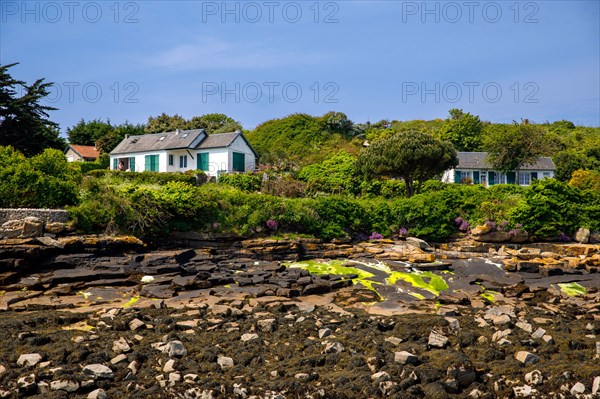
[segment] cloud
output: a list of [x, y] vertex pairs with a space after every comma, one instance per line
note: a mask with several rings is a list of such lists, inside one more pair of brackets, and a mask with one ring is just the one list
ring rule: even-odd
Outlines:
[[313, 52], [303, 53], [271, 47], [265, 42], [260, 43], [256, 42], [249, 43], [241, 41], [235, 43], [208, 37], [199, 37], [191, 42], [180, 44], [159, 52], [148, 59], [149, 65], [185, 71], [234, 69], [247, 70], [267, 69], [306, 65], [320, 65], [330, 57], [324, 53], [317, 53]]

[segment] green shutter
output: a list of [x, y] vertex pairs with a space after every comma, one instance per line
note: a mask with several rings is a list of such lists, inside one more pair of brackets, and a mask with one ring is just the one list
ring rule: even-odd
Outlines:
[[238, 153], [234, 152], [233, 155], [233, 171], [242, 172], [246, 171], [245, 170], [245, 154], [241, 153]]
[[495, 176], [496, 178], [495, 172], [491, 171], [490, 171], [488, 173], [488, 185], [490, 185], [490, 186], [495, 184]]
[[507, 183], [510, 184], [515, 184], [516, 178], [516, 172], [508, 172], [507, 175]]
[[135, 157], [130, 157], [129, 160], [129, 168], [131, 172], [135, 171]]
[[209, 169], [209, 153], [198, 153], [197, 156], [197, 169], [204, 171], [208, 171]]
[[159, 170], [159, 155], [153, 155], [152, 158], [152, 171], [158, 172]]
[[474, 171], [473, 174], [473, 184], [479, 184], [480, 182], [480, 172], [478, 171]]
[[152, 156], [148, 155], [146, 155], [144, 159], [145, 161], [145, 165], [144, 170], [147, 171], [151, 171], [151, 160]]
[[462, 177], [461, 171], [456, 170], [454, 175], [455, 183], [461, 183]]
[[113, 160], [113, 170], [117, 170], [118, 168], [118, 160], [119, 159], [115, 158]]

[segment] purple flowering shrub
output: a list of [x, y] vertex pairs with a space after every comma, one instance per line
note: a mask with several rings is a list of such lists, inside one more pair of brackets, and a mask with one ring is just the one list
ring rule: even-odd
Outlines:
[[271, 230], [276, 230], [278, 226], [278, 222], [277, 221], [273, 219], [268, 219], [266, 223], [267, 227]]
[[375, 240], [382, 239], [383, 237], [380, 233], [376, 232], [372, 232], [370, 236], [369, 235], [369, 240]]

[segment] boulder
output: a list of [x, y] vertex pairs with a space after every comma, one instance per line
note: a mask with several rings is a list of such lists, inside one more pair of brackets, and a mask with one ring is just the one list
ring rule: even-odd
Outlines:
[[509, 241], [511, 237], [509, 233], [507, 232], [503, 232], [495, 231], [497, 232], [492, 232], [485, 234], [478, 235], [474, 235], [473, 238], [475, 241], [482, 242], [505, 242]]
[[60, 234], [66, 230], [66, 227], [64, 223], [56, 222], [50, 222], [46, 224], [44, 229], [46, 233], [56, 234]]
[[589, 242], [590, 243], [600, 243], [600, 231], [594, 231], [590, 233]]
[[102, 379], [110, 379], [114, 377], [113, 371], [108, 367], [101, 364], [90, 364], [92, 365], [87, 365], [83, 368], [82, 372], [86, 375], [95, 379], [99, 378]]
[[587, 244], [589, 241], [591, 233], [589, 229], [583, 228], [579, 228], [575, 234], [574, 236], [574, 240], [580, 243]]
[[43, 235], [44, 226], [43, 222], [39, 219], [35, 217], [27, 217], [23, 219], [23, 229], [21, 234], [21, 238], [30, 238], [39, 237]]

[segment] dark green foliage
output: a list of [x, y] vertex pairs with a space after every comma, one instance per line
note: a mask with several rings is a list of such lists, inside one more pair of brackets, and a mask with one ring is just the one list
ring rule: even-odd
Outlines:
[[0, 147], [0, 207], [16, 208], [21, 207], [57, 208], [76, 203], [78, 190], [76, 182], [78, 175], [68, 168], [65, 156], [61, 151], [53, 149], [46, 149], [40, 154], [28, 159], [11, 147]]
[[356, 194], [359, 190], [360, 182], [355, 169], [355, 157], [346, 152], [339, 152], [321, 162], [306, 166], [299, 172], [298, 177], [307, 183], [307, 190], [312, 193], [317, 193], [319, 192], [333, 194]]
[[163, 173], [146, 171], [142, 172], [131, 172], [111, 170], [101, 169], [103, 170], [93, 170], [88, 173], [88, 175], [96, 177], [113, 177], [122, 181], [140, 184], [165, 184], [171, 182], [182, 182], [194, 185], [197, 183], [197, 175], [205, 175], [203, 171], [198, 170], [194, 171], [189, 171], [185, 173], [175, 172], [167, 172]]
[[360, 153], [356, 163], [357, 170], [367, 178], [374, 176], [385, 176], [403, 179], [406, 184], [406, 192], [409, 197], [413, 195], [415, 191], [414, 185], [416, 181], [416, 193], [420, 190], [421, 183], [433, 177], [458, 164], [457, 154], [452, 144], [438, 140], [426, 133], [416, 131], [400, 132], [389, 138], [380, 140], [372, 144]]
[[[40, 102], [47, 96], [52, 83], [44, 83], [44, 79], [39, 79], [28, 86], [24, 81], [16, 80], [9, 74], [8, 69], [18, 64], [0, 65], [0, 146], [11, 146], [28, 156], [38, 154], [46, 148], [64, 149], [67, 143], [59, 135], [58, 125], [48, 119], [48, 112], [57, 109], [52, 107], [40, 105]], [[17, 97], [20, 92], [24, 93], [21, 97]]]
[[451, 142], [458, 151], [480, 151], [482, 144], [482, 134], [484, 125], [478, 116], [471, 115], [469, 112], [465, 113], [460, 109], [451, 109], [449, 112], [449, 118], [445, 120], [439, 132], [441, 139]]
[[221, 184], [226, 184], [239, 189], [243, 191], [249, 192], [253, 192], [260, 191], [261, 187], [262, 179], [261, 175], [256, 173], [250, 172], [245, 173], [235, 173], [223, 174], [219, 176], [218, 182]]
[[111, 125], [110, 121], [104, 122], [98, 118], [87, 122], [82, 118], [76, 125], [67, 129], [67, 135], [70, 144], [84, 145], [89, 146], [94, 146], [99, 139], [112, 132], [115, 128]]
[[150, 133], [171, 132], [177, 129], [187, 130], [196, 129], [205, 129], [209, 134], [216, 133], [223, 133], [243, 130], [241, 124], [228, 116], [223, 114], [207, 114], [200, 116], [195, 116], [188, 120], [177, 114], [171, 116], [163, 113], [156, 117], [149, 117], [145, 129], [146, 133]]

